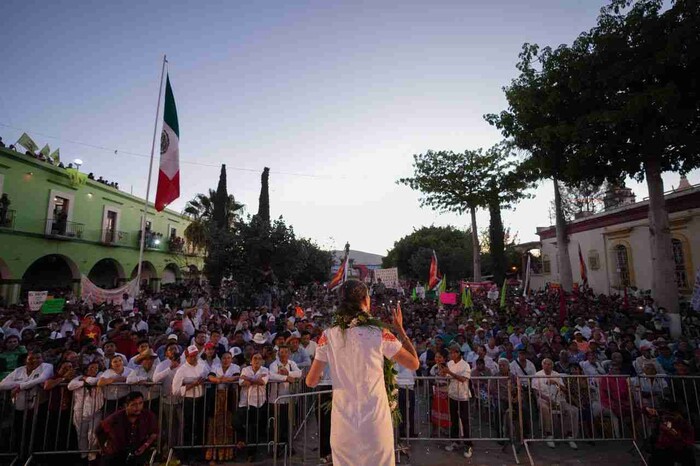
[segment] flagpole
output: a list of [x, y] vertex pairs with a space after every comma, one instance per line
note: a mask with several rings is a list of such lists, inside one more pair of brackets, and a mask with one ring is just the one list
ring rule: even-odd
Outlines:
[[530, 277], [531, 257], [529, 253], [528, 254], [528, 259], [527, 261], [525, 278], [523, 290], [523, 297], [526, 297], [528, 289]]
[[167, 61], [166, 54], [163, 58], [156, 112], [149, 166], [147, 186], [143, 212], [141, 222], [139, 258], [138, 262], [136, 290], [136, 296], [140, 295], [140, 290], [142, 267], [143, 257], [145, 242], [145, 230], [150, 190], [152, 175], [152, 171], [158, 124], [159, 118], [160, 104], [162, 95], [163, 81]]

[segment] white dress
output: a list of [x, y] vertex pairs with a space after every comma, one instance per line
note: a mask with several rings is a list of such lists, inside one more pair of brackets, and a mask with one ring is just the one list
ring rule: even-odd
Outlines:
[[334, 466], [391, 466], [395, 465], [393, 430], [390, 411], [383, 377], [383, 358], [392, 358], [403, 346], [390, 332], [371, 327], [357, 327], [348, 329], [343, 333], [337, 326], [325, 331], [318, 342], [315, 359], [329, 363], [333, 390], [333, 399], [331, 419], [331, 436], [330, 440]]

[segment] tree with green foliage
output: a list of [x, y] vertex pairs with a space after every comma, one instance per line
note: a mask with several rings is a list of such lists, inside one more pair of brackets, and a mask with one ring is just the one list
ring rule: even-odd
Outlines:
[[475, 151], [467, 150], [458, 154], [452, 151], [429, 151], [423, 154], [415, 154], [413, 164], [414, 176], [409, 178], [400, 178], [397, 183], [406, 185], [422, 194], [420, 202], [421, 207], [428, 206], [437, 211], [463, 214], [469, 211], [471, 218], [471, 241], [472, 245], [473, 275], [475, 281], [481, 281], [481, 252], [479, 246], [478, 232], [476, 218], [476, 209], [487, 205], [482, 182], [486, 177], [489, 166], [483, 156], [483, 152], [479, 149]]
[[[664, 171], [688, 172], [700, 166], [700, 154], [697, 150], [700, 140], [700, 87], [696, 71], [700, 66], [700, 4], [693, 0], [666, 2], [662, 0], [613, 0], [601, 13], [594, 28], [579, 35], [572, 45], [540, 50], [535, 46], [526, 46], [519, 65], [522, 74], [506, 91], [510, 109], [490, 119], [520, 146], [551, 161], [566, 162], [558, 166], [570, 181], [585, 179], [591, 181], [629, 176], [639, 181], [646, 180], [649, 193], [649, 224], [651, 248], [652, 293], [658, 305], [666, 308], [672, 316], [672, 335], [680, 334], [678, 286], [675, 279], [670, 230], [661, 175]], [[536, 110], [549, 120], [526, 117]], [[556, 151], [552, 141], [558, 143], [561, 151]]]
[[472, 275], [471, 262], [472, 248], [468, 245], [472, 232], [459, 230], [453, 227], [439, 227], [432, 226], [421, 228], [395, 242], [393, 247], [383, 260], [383, 268], [398, 267], [400, 275], [405, 278], [418, 280], [422, 282], [427, 281], [433, 249], [437, 255], [441, 272], [447, 275], [450, 280], [467, 279]]
[[226, 168], [225, 164], [222, 164], [220, 173], [219, 182], [213, 200], [213, 213], [212, 218], [214, 227], [218, 229], [228, 228], [231, 220], [229, 217], [229, 200], [230, 200], [227, 189], [227, 183]]
[[269, 225], [271, 217], [270, 216], [269, 182], [269, 168], [265, 167], [261, 176], [261, 189], [259, 199], [259, 207], [257, 215], [263, 225]]
[[502, 283], [505, 278], [507, 265], [505, 236], [505, 231], [501, 213], [502, 209], [510, 209], [521, 199], [528, 196], [527, 191], [531, 186], [531, 182], [519, 171], [519, 166], [515, 159], [510, 146], [503, 142], [493, 146], [484, 153], [489, 168], [486, 172], [486, 176], [483, 182], [490, 217], [489, 228], [489, 250], [493, 277], [496, 283]]
[[399, 183], [405, 184], [422, 193], [421, 206], [429, 206], [438, 210], [462, 213], [469, 209], [471, 216], [472, 245], [474, 280], [481, 281], [482, 266], [475, 212], [478, 207], [487, 207], [490, 214], [490, 245], [491, 265], [496, 279], [501, 282], [505, 276], [504, 229], [500, 209], [511, 207], [524, 196], [529, 184], [529, 180], [515, 171], [517, 166], [508, 144], [500, 143], [485, 151], [481, 149], [459, 153], [448, 151], [429, 151], [425, 154], [414, 155], [414, 177], [400, 179]]

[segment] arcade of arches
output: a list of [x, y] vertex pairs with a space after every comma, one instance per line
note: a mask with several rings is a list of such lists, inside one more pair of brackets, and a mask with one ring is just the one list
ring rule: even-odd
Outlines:
[[[53, 294], [76, 293], [80, 291], [81, 272], [98, 287], [106, 289], [112, 289], [122, 286], [128, 281], [136, 277], [138, 267], [134, 266], [131, 271], [125, 270], [124, 265], [114, 258], [102, 258], [85, 270], [81, 271], [79, 266], [69, 257], [61, 254], [48, 254], [37, 259], [29, 265], [21, 275], [13, 274], [10, 268], [4, 260], [0, 257], [0, 296], [5, 302], [12, 303], [26, 299], [27, 291], [48, 291]], [[194, 265], [194, 270], [187, 269], [183, 272], [175, 262], [169, 262], [159, 270], [151, 261], [144, 261], [142, 271], [142, 289], [149, 288], [155, 291], [159, 290], [161, 284], [177, 283], [184, 278], [192, 276], [198, 276], [200, 273]]]

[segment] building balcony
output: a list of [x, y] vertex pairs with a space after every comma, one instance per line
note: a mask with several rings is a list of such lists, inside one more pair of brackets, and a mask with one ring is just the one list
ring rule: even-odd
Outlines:
[[53, 238], [78, 239], [82, 239], [85, 224], [58, 219], [48, 218], [50, 219], [46, 219], [46, 223], [45, 236]]
[[129, 246], [129, 236], [130, 236], [128, 232], [120, 231], [113, 229], [106, 228], [102, 229], [101, 236], [101, 242], [106, 245], [123, 246]]
[[174, 236], [168, 240], [168, 251], [175, 253], [184, 253], [185, 249], [185, 242], [183, 238]]
[[5, 211], [0, 211], [0, 229], [14, 230], [15, 210], [7, 210]]
[[[151, 250], [165, 250], [166, 242], [162, 234], [146, 230], [145, 232], [144, 249]], [[141, 233], [140, 229], [137, 233], [137, 246], [140, 246], [141, 237]]]

